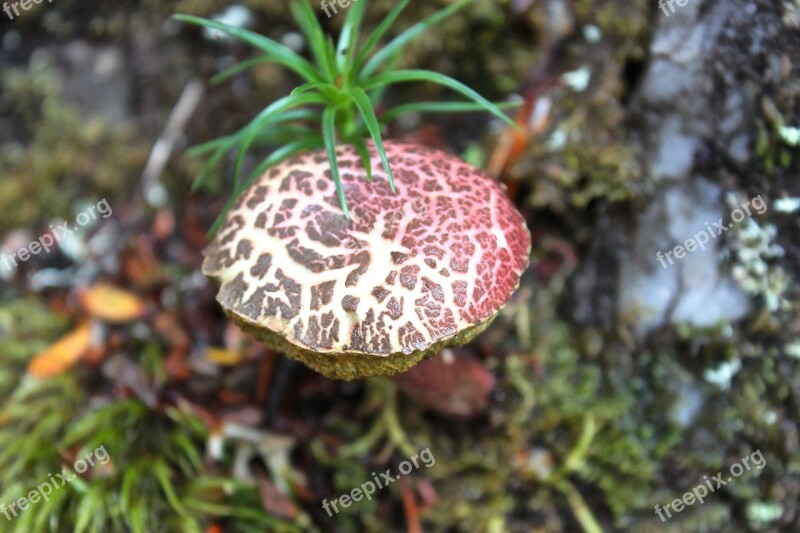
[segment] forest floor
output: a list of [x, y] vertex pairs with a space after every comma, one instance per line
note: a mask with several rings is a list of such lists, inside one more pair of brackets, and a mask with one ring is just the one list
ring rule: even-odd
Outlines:
[[[636, 215], [660, 189], [644, 160], [649, 149], [637, 134], [637, 91], [652, 59], [651, 44], [663, 13], [643, 0], [477, 1], [411, 46], [401, 63], [453, 75], [495, 102], [520, 94], [523, 134], [511, 133], [485, 114], [415, 116], [392, 127], [388, 134], [458, 154], [501, 179], [528, 222], [534, 240], [532, 263], [514, 299], [476, 342], [450, 353], [458, 368], [436, 360], [421, 363], [441, 371], [441, 381], [423, 386], [382, 378], [349, 382], [332, 381], [265, 348], [236, 329], [215, 301], [216, 287], [199, 272], [208, 229], [228, 198], [230, 160], [198, 192], [189, 192], [203, 161], [185, 156], [186, 148], [234, 131], [297, 82], [274, 65], [261, 65], [218, 86], [207, 82], [215, 73], [253, 55], [245, 46], [211, 40], [169, 18], [174, 12], [213, 17], [221, 8], [209, 0], [123, 3], [57, 0], [0, 23], [0, 234], [0, 422], [0, 505], [10, 506], [60, 472], [92, 457], [95, 463], [41, 500], [0, 519], [0, 531], [578, 531], [788, 531], [800, 529], [800, 320], [796, 218], [775, 206], [753, 220], [767, 250], [762, 284], [749, 291], [750, 307], [744, 320], [720, 320], [706, 327], [664, 323], [642, 334], [637, 313], [622, 311], [618, 288], [626, 283], [618, 264]], [[774, 199], [799, 197], [797, 146], [777, 135], [799, 121], [797, 55], [776, 62], [793, 74], [760, 104], [750, 125], [760, 147], [736, 179], [711, 178], [724, 190]], [[299, 38], [284, 1], [244, 1], [252, 28], [284, 43]], [[429, 458], [409, 475], [333, 515], [322, 506], [416, 455]], [[47, 234], [55, 220], [74, 226], [50, 250], [13, 263], [3, 258]], [[755, 1], [764, 20], [786, 25], [795, 46], [800, 6], [787, 0], [779, 8]], [[442, 99], [445, 91], [416, 84], [389, 94], [389, 103]], [[733, 269], [754, 246], [738, 229], [723, 238]], [[396, 25], [402, 29], [449, 2], [414, 2]], [[370, 0], [367, 27], [372, 29], [396, 2]], [[321, 16], [327, 30], [337, 33], [343, 18]], [[715, 145], [703, 152], [715, 166]]]

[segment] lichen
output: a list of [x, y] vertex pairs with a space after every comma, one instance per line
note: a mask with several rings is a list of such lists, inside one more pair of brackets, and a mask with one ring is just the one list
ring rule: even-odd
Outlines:
[[[777, 229], [773, 224], [760, 225], [757, 220], [751, 217], [738, 224], [734, 225], [729, 233], [725, 234], [725, 245], [723, 249], [723, 257], [730, 258], [733, 264], [732, 269], [733, 277], [748, 294], [761, 298], [768, 312], [775, 312], [781, 309], [788, 310], [791, 303], [783, 298], [790, 285], [790, 281], [786, 273], [777, 262], [785, 253], [781, 246], [776, 243]], [[726, 194], [726, 202], [729, 208], [734, 209], [738, 207], [736, 194]]]

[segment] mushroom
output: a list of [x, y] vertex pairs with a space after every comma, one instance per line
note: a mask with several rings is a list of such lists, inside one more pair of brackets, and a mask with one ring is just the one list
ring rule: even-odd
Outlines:
[[[342, 182], [351, 210], [351, 221], [342, 213], [324, 149], [294, 157], [268, 170], [242, 193], [204, 253], [203, 273], [220, 284], [217, 299], [225, 311], [240, 327], [270, 347], [331, 378], [346, 379], [397, 374], [446, 347], [463, 345], [482, 332], [510, 299], [528, 263], [531, 239], [524, 221], [499, 184], [483, 172], [452, 155], [413, 144], [388, 141], [385, 145], [397, 188], [395, 193], [377, 171], [370, 181], [356, 149], [348, 145], [336, 147]], [[380, 169], [378, 154], [369, 146], [373, 169]]]

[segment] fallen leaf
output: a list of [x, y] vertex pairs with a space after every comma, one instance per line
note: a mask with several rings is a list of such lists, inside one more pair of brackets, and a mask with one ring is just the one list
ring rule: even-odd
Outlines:
[[141, 299], [132, 293], [107, 284], [99, 284], [90, 287], [80, 293], [79, 300], [83, 309], [93, 317], [112, 323], [123, 323], [132, 321], [141, 317], [145, 311], [145, 306]]
[[120, 268], [121, 273], [130, 284], [138, 289], [151, 289], [164, 280], [164, 268], [159, 260], [153, 244], [149, 238], [142, 235], [137, 235], [122, 252], [120, 259], [121, 263]]
[[191, 346], [191, 339], [187, 333], [177, 313], [178, 312], [168, 312], [160, 312], [155, 316], [151, 322], [154, 330], [158, 335], [162, 339], [171, 347], [176, 350], [183, 352], [187, 352]]
[[89, 323], [85, 323], [33, 358], [29, 363], [28, 371], [31, 376], [44, 378], [59, 375], [74, 365], [87, 351], [90, 346], [91, 334]]
[[284, 494], [264, 475], [259, 476], [259, 486], [263, 508], [270, 514], [283, 519], [294, 520], [299, 516], [300, 512], [296, 506], [289, 497]]
[[419, 514], [419, 508], [415, 496], [407, 478], [403, 478], [400, 482], [404, 510], [405, 510], [407, 529], [408, 533], [422, 533], [422, 529]]
[[222, 348], [208, 347], [205, 352], [205, 358], [210, 361], [218, 365], [225, 366], [232, 366], [240, 363], [243, 359], [243, 355], [240, 351], [227, 350]]

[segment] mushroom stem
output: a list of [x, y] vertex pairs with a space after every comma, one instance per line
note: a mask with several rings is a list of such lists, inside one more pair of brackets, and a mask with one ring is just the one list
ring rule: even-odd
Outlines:
[[566, 479], [561, 479], [554, 487], [565, 495], [576, 519], [581, 525], [585, 533], [603, 533], [603, 530], [595, 518], [578, 490]]
[[386, 438], [386, 445], [382, 451], [381, 456], [388, 456], [397, 449], [407, 456], [413, 456], [417, 451], [409, 440], [399, 420], [397, 409], [397, 386], [389, 380], [384, 378], [379, 378], [369, 382], [370, 394], [376, 396], [382, 405], [381, 410], [369, 431], [358, 439], [339, 448], [335, 457], [328, 456], [322, 447], [315, 447], [315, 451], [327, 462], [360, 456], [369, 452], [382, 438]]
[[595, 419], [593, 415], [588, 415], [584, 418], [580, 437], [577, 443], [568, 454], [562, 463], [561, 467], [552, 474], [546, 481], [550, 483], [555, 484], [573, 472], [578, 471], [584, 463], [586, 455], [597, 432], [597, 427]]
[[339, 448], [337, 455], [340, 459], [349, 458], [363, 455], [369, 451], [385, 434], [385, 428], [382, 419], [384, 418], [380, 417], [365, 435], [353, 442]]
[[387, 379], [383, 379], [387, 384], [386, 388], [387, 392], [386, 402], [381, 415], [387, 431], [390, 442], [407, 456], [413, 456], [417, 451], [410, 442], [399, 421], [397, 410], [397, 389], [396, 385]]
[[569, 480], [567, 476], [572, 472], [579, 470], [583, 464], [592, 442], [598, 430], [594, 416], [589, 415], [584, 418], [581, 433], [577, 443], [569, 453], [558, 470], [552, 474], [544, 481], [565, 496], [576, 518], [586, 533], [603, 533], [603, 530], [584, 501], [580, 493]]

